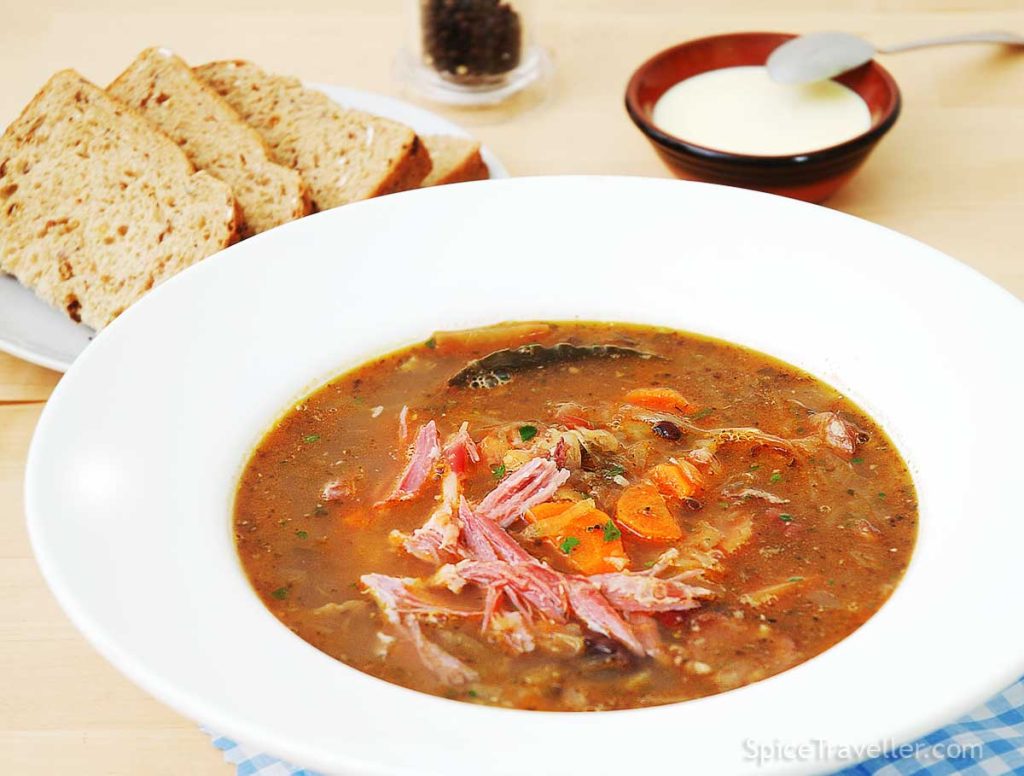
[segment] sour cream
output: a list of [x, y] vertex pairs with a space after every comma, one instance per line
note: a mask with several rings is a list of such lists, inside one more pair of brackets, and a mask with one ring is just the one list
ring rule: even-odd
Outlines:
[[842, 84], [829, 80], [800, 85], [774, 83], [763, 66], [740, 66], [709, 71], [679, 82], [665, 92], [654, 107], [653, 122], [664, 131], [688, 142], [722, 151], [762, 156], [795, 155], [839, 144], [866, 131], [872, 124], [868, 106], [860, 96]]

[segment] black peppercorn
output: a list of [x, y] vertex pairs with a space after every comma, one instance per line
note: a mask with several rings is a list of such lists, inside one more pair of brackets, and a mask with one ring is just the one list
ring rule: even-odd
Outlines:
[[519, 64], [522, 35], [520, 17], [508, 2], [501, 0], [421, 0], [423, 44], [424, 52], [428, 63], [442, 75], [464, 82], [484, 81], [512, 70]]

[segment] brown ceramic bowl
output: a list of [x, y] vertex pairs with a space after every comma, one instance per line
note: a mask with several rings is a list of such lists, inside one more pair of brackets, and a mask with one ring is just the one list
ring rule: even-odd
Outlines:
[[795, 36], [781, 33], [748, 32], [719, 35], [688, 41], [658, 53], [639, 67], [628, 84], [625, 101], [628, 113], [673, 172], [681, 177], [760, 190], [814, 202], [824, 201], [849, 179], [896, 120], [901, 108], [900, 92], [892, 76], [874, 61], [834, 79], [857, 93], [868, 105], [872, 124], [867, 131], [838, 145], [789, 156], [756, 156], [721, 151], [692, 143], [664, 132], [652, 122], [654, 105], [666, 90], [680, 81], [707, 71], [734, 66], [764, 65], [769, 55], [776, 47]]

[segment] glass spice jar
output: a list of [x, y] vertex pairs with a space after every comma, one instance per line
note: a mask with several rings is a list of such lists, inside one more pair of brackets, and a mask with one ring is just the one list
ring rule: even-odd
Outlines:
[[407, 49], [400, 53], [397, 68], [398, 78], [423, 96], [443, 102], [468, 105], [496, 103], [532, 84], [544, 75], [550, 66], [546, 57], [529, 36], [528, 0], [409, 0], [412, 19], [411, 37]]

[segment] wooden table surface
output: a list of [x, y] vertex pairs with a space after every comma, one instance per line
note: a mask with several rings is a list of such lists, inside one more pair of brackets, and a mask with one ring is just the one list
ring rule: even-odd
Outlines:
[[[1024, 5], [1018, 0], [780, 0], [774, 2], [702, 0], [537, 0], [536, 36], [551, 50], [557, 70], [548, 93], [525, 102], [518, 111], [448, 114], [473, 129], [505, 162], [513, 174], [594, 173], [660, 176], [668, 175], [621, 109], [623, 87], [632, 69], [651, 53], [682, 39], [735, 30], [850, 30], [883, 44], [933, 34], [994, 29], [1024, 31]], [[231, 772], [195, 724], [158, 703], [118, 674], [76, 633], [51, 598], [31, 555], [23, 523], [22, 484], [26, 451], [39, 414], [59, 375], [0, 354], [0, 771], [6, 774], [125, 774], [227, 774]], [[893, 56], [885, 59], [904, 91], [905, 113], [862, 171], [829, 205], [899, 230], [962, 259], [1021, 297], [1024, 293], [1024, 257], [1021, 246], [1024, 199], [1024, 56], [986, 47], [961, 47]], [[395, 0], [305, 0], [300, 4], [265, 0], [177, 0], [150, 4], [124, 0], [31, 0], [0, 0], [0, 126], [9, 122], [53, 71], [72, 66], [100, 85], [109, 82], [141, 48], [157, 44], [171, 47], [191, 62], [242, 57], [305, 78], [394, 94], [390, 63], [405, 31], [404, 4]]]

